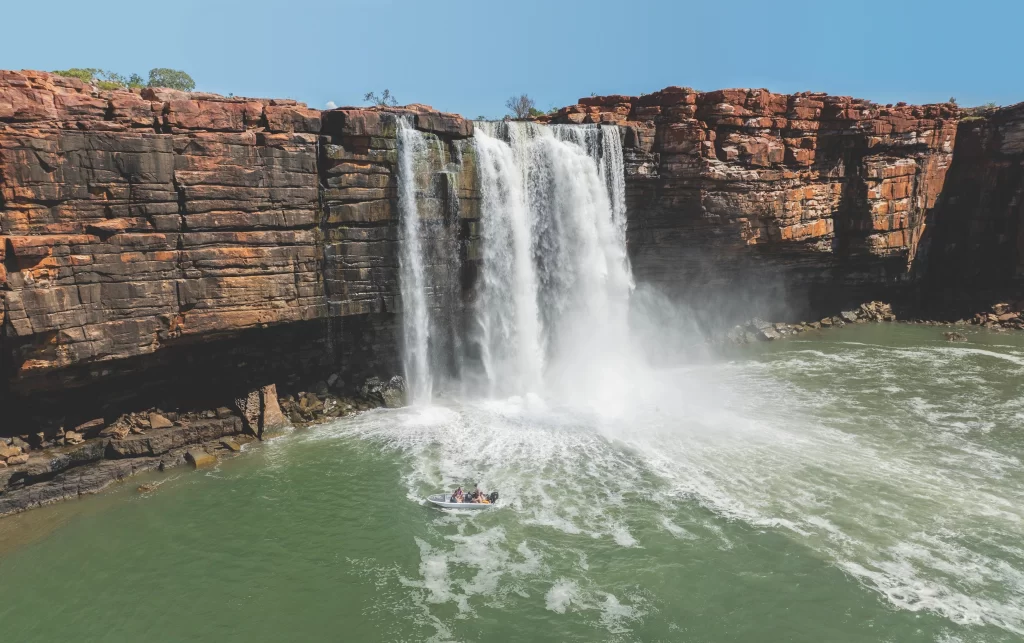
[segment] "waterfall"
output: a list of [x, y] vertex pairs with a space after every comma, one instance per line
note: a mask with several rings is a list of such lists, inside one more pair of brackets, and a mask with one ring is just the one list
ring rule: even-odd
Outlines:
[[530, 123], [477, 123], [476, 136], [481, 194], [482, 275], [476, 307], [477, 339], [491, 394], [537, 393], [554, 389], [558, 394], [596, 401], [622, 380], [622, 364], [630, 352], [627, 320], [628, 304], [633, 281], [625, 246], [625, 207], [622, 151], [617, 128], [594, 126], [542, 126]]
[[414, 404], [428, 404], [432, 399], [437, 377], [442, 374], [451, 374], [458, 365], [454, 363], [459, 351], [458, 329], [460, 325], [461, 295], [459, 291], [460, 255], [458, 244], [459, 205], [457, 187], [461, 158], [460, 147], [449, 151], [446, 143], [435, 135], [423, 133], [415, 129], [408, 118], [399, 118], [397, 124], [398, 162], [398, 197], [400, 216], [399, 280], [402, 303], [403, 359], [409, 399]]
[[430, 402], [433, 382], [429, 364], [429, 337], [430, 333], [421, 224], [417, 194], [417, 166], [424, 163], [426, 147], [423, 135], [404, 119], [399, 119], [397, 135], [399, 167], [398, 175], [399, 203], [401, 222], [399, 262], [399, 274], [402, 309], [404, 347], [403, 358], [409, 398], [412, 403]]
[[455, 374], [462, 368], [461, 335], [477, 349], [473, 364], [482, 369], [487, 396], [554, 394], [565, 401], [605, 405], [625, 388], [631, 351], [627, 317], [633, 280], [625, 246], [625, 190], [622, 149], [617, 126], [546, 126], [522, 122], [477, 123], [473, 140], [480, 197], [480, 260], [471, 328], [463, 329], [460, 292], [458, 175], [463, 148], [416, 130], [403, 119], [398, 124], [400, 235], [400, 274], [403, 316], [405, 370], [412, 403], [430, 403], [439, 373]]
[[526, 150], [521, 146], [515, 147], [486, 133], [491, 127], [482, 123], [477, 125], [475, 139], [477, 147], [481, 200], [482, 265], [480, 290], [476, 310], [481, 358], [492, 395], [500, 392], [498, 387], [518, 392], [534, 392], [543, 372], [543, 351], [530, 203], [527, 195], [528, 165], [521, 156]]

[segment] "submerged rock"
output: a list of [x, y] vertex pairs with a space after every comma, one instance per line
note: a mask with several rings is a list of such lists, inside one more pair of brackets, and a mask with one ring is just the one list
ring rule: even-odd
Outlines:
[[952, 331], [944, 332], [943, 335], [946, 340], [950, 342], [965, 342], [969, 339], [963, 334], [958, 332]]

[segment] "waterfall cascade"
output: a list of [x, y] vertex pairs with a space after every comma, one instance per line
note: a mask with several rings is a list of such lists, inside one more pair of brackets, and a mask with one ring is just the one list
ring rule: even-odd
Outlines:
[[457, 365], [460, 352], [459, 326], [461, 314], [460, 280], [461, 254], [458, 247], [458, 216], [457, 176], [461, 166], [461, 149], [456, 143], [451, 146], [436, 136], [419, 132], [403, 117], [397, 123], [398, 160], [398, 198], [401, 215], [399, 265], [399, 275], [403, 313], [404, 365], [410, 402], [430, 403], [437, 373], [450, 373]]
[[[598, 400], [625, 375], [622, 366], [630, 351], [626, 316], [633, 282], [625, 245], [625, 204], [622, 148], [618, 130], [615, 126], [549, 126], [518, 122], [476, 123], [474, 142], [480, 202], [481, 263], [474, 301], [473, 320], [465, 335], [475, 347], [488, 396], [543, 394], [555, 389], [559, 396], [576, 395]], [[458, 254], [454, 245], [438, 243], [442, 227], [452, 234], [453, 226], [432, 226], [428, 223], [445, 219], [440, 213], [424, 214], [438, 198], [430, 177], [438, 171], [438, 158], [444, 160], [444, 149], [432, 153], [428, 137], [403, 123], [399, 135], [402, 229], [401, 270], [407, 377], [414, 402], [429, 402], [438, 361], [436, 335], [445, 307], [436, 305], [438, 268]]]
[[627, 319], [628, 299], [633, 283], [625, 246], [625, 203], [621, 141], [616, 127], [584, 126], [542, 126], [529, 122], [478, 123], [476, 130], [481, 195], [482, 275], [476, 309], [477, 337], [491, 395], [536, 393], [574, 383], [573, 389], [597, 387], [608, 369], [620, 366], [617, 352], [628, 350]]

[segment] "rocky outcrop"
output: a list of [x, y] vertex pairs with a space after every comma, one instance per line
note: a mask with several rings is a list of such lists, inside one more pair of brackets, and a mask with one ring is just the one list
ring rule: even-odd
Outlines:
[[867, 298], [910, 280], [918, 246], [941, 191], [953, 155], [958, 111], [955, 105], [877, 105], [863, 100], [817, 93], [775, 94], [763, 89], [739, 89], [702, 92], [672, 86], [649, 95], [589, 97], [556, 113], [553, 122], [618, 124], [626, 129], [629, 245], [637, 278], [715, 306], [716, 314], [756, 312], [770, 318], [805, 316]]
[[326, 313], [319, 276], [317, 147], [321, 113], [290, 101], [257, 101], [161, 90], [98, 92], [78, 81], [43, 74], [0, 72], [0, 216], [4, 245], [5, 365], [16, 389], [74, 385], [75, 379], [96, 377], [97, 369], [67, 369], [72, 366], [95, 365], [150, 354], [175, 343], [262, 325], [316, 318]]
[[[158, 89], [111, 92], [43, 72], [0, 72], [0, 408], [0, 514], [96, 490], [137, 471], [181, 462], [208, 463], [207, 453], [236, 443], [242, 431], [259, 439], [293, 421], [305, 424], [401, 400], [399, 388], [387, 386], [388, 400], [360, 398], [358, 388], [367, 377], [398, 373], [397, 156], [398, 119], [425, 132], [448, 157], [472, 132], [471, 122], [418, 105], [395, 109], [342, 108], [322, 113], [290, 100], [240, 98]], [[449, 191], [471, 215], [474, 198], [471, 172]], [[303, 393], [330, 378], [333, 392], [319, 396]], [[461, 232], [460, 221], [444, 222]]]
[[[71, 390], [116, 390], [115, 380], [144, 372], [138, 382], [160, 388], [163, 402], [191, 383], [181, 382], [181, 372], [198, 377], [195, 360], [208, 361], [195, 346], [217, 342], [216, 372], [232, 371], [230, 388], [203, 374], [227, 396], [273, 380], [231, 361], [233, 352], [264, 362], [262, 354], [292, 365], [286, 372], [309, 380], [351, 364], [353, 383], [370, 374], [397, 372], [393, 316], [400, 308], [397, 285], [396, 128], [400, 117], [446, 144], [473, 135], [471, 122], [421, 106], [398, 109], [343, 108], [323, 113], [291, 100], [239, 98], [159, 89], [105, 92], [75, 80], [40, 72], [1, 72], [0, 77], [0, 355], [3, 376], [0, 398], [19, 408], [12, 424], [37, 424], [36, 414], [67, 415]], [[280, 337], [257, 331], [281, 327], [291, 349], [300, 327], [309, 335], [304, 344], [325, 352], [323, 358], [298, 348], [299, 358], [266, 343]], [[7, 425], [0, 433], [24, 433], [24, 427]], [[472, 202], [471, 187], [458, 196]], [[68, 423], [57, 416], [45, 422]]]
[[848, 324], [861, 324], [869, 322], [892, 322], [898, 320], [891, 305], [880, 301], [864, 302], [856, 307], [831, 316], [826, 316], [814, 321], [793, 323], [781, 322], [769, 322], [756, 318], [734, 326], [725, 335], [724, 340], [735, 345], [763, 341], [772, 341], [798, 335], [810, 331], [842, 327]]
[[[132, 428], [124, 433], [94, 434], [90, 437], [67, 441], [67, 435], [61, 436], [59, 443], [43, 448], [30, 448], [19, 457], [7, 457], [4, 464], [0, 459], [0, 516], [74, 497], [99, 491], [114, 483], [145, 470], [169, 468], [183, 463], [188, 449], [198, 452], [203, 444], [212, 449], [221, 437], [242, 433], [243, 427], [240, 418], [224, 414], [221, 418], [212, 412], [210, 418], [200, 414], [185, 414], [181, 416], [171, 413], [175, 418], [170, 427], [152, 428], [145, 418], [128, 416], [121, 420], [122, 425]], [[11, 438], [0, 438], [1, 445]]]
[[[326, 381], [313, 384], [318, 393], [302, 391], [279, 400], [275, 384], [260, 387], [237, 399], [235, 409], [224, 406], [200, 412], [183, 412], [154, 409], [124, 414], [110, 422], [101, 417], [79, 424], [72, 430], [59, 429], [54, 433], [42, 432], [18, 436], [0, 436], [0, 517], [61, 500], [98, 492], [137, 473], [154, 469], [163, 470], [185, 464], [198, 468], [214, 466], [220, 458], [240, 452], [243, 444], [265, 438], [291, 424], [301, 427], [387, 405], [389, 400], [379, 397], [380, 379], [372, 376], [360, 390], [369, 391], [363, 397], [347, 398], [332, 394]], [[336, 391], [345, 388], [337, 372], [330, 379]], [[390, 382], [391, 389], [404, 384], [399, 375]], [[141, 491], [154, 490], [154, 484], [140, 486]], [[282, 405], [292, 419], [285, 416]]]
[[956, 153], [949, 171], [944, 191], [922, 245], [921, 271], [926, 277], [929, 295], [943, 302], [953, 298], [969, 298], [979, 308], [989, 304], [993, 298], [1017, 285], [1017, 291], [1024, 299], [1024, 292], [1018, 288], [1024, 277], [1024, 102], [1007, 108], [974, 110], [960, 122], [957, 132]]
[[994, 330], [1024, 330], [1024, 300], [1014, 302], [1001, 302], [994, 305], [987, 311], [977, 313], [971, 318], [970, 323]]

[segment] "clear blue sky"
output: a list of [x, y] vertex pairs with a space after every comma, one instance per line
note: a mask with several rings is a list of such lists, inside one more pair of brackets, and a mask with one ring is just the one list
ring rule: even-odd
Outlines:
[[201, 90], [249, 96], [296, 98], [313, 106], [361, 104], [364, 92], [389, 88], [401, 103], [419, 102], [470, 116], [501, 117], [507, 96], [526, 91], [543, 109], [572, 103], [591, 92], [637, 94], [676, 84], [705, 90], [730, 87], [764, 87], [780, 92], [811, 90], [868, 98], [877, 102], [938, 102], [953, 96], [964, 106], [993, 102], [1007, 104], [1024, 101], [1023, 0], [864, 0], [858, 1], [638, 0], [569, 2], [522, 0], [518, 2], [421, 0], [288, 0], [127, 2], [120, 0], [27, 1], [3, 0], [0, 68], [49, 70], [71, 67], [96, 67], [143, 75], [156, 66], [188, 70]]

